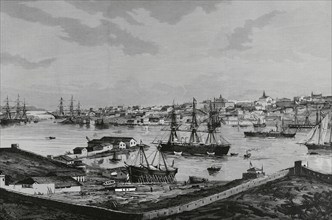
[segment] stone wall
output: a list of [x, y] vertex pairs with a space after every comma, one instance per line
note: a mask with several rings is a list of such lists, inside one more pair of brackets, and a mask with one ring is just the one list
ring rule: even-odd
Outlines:
[[156, 210], [143, 213], [143, 219], [151, 219], [169, 216], [172, 215], [187, 211], [190, 211], [198, 208], [212, 203], [216, 201], [224, 199], [252, 188], [266, 183], [283, 177], [288, 175], [289, 170], [284, 170], [274, 174], [260, 178], [249, 181], [240, 185], [227, 190], [220, 193], [196, 200], [182, 205]]
[[128, 213], [118, 211], [114, 210], [105, 209], [105, 208], [91, 206], [74, 204], [52, 199], [32, 195], [28, 195], [21, 193], [17, 192], [13, 192], [2, 188], [0, 188], [0, 193], [1, 197], [4, 197], [10, 201], [15, 203], [19, 203], [20, 201], [29, 202], [43, 206], [51, 207], [56, 208], [62, 209], [64, 212], [68, 212], [81, 214], [90, 216], [96, 219], [106, 219], [104, 220], [111, 219], [133, 219], [133, 220], [142, 218], [142, 214]]
[[306, 165], [301, 162], [303, 161], [296, 161], [295, 164], [294, 168], [292, 168], [290, 169], [290, 173], [291, 175], [306, 176], [314, 178], [327, 183], [332, 184], [332, 174], [325, 174], [311, 169]]

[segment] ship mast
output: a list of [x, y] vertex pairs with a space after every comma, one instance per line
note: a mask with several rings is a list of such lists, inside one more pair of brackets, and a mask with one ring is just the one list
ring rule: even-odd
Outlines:
[[74, 112], [74, 108], [73, 101], [74, 103], [73, 96], [72, 94], [70, 104], [70, 110], [69, 108], [70, 112], [70, 115], [73, 116]]
[[64, 115], [63, 99], [61, 96], [60, 100], [59, 109], [59, 115], [62, 115], [60, 116]]
[[5, 118], [7, 119], [11, 119], [11, 113], [9, 104], [8, 95], [6, 99], [5, 112]]
[[215, 105], [214, 103], [212, 108], [212, 102], [210, 102], [210, 108], [208, 121], [207, 125], [208, 129], [208, 133], [207, 138], [205, 142], [205, 144], [217, 144], [217, 142], [215, 137], [216, 129], [220, 126], [220, 122], [217, 120], [218, 114], [218, 113], [215, 109]]
[[80, 106], [80, 102], [78, 100], [77, 111], [77, 115], [80, 116], [81, 114]]
[[26, 106], [25, 99], [24, 99], [22, 111], [22, 119], [24, 119], [26, 123], [27, 117], [26, 111], [27, 113]]
[[20, 107], [20, 99], [19, 101], [20, 96], [18, 95], [16, 107], [16, 112], [15, 119], [18, 119], [20, 116], [20, 110], [21, 112]]
[[190, 129], [191, 127], [191, 132], [189, 140], [190, 143], [199, 143], [200, 141], [200, 140], [197, 133], [198, 125], [196, 114], [196, 106], [197, 102], [195, 98], [193, 98], [193, 105], [192, 120], [191, 125]]
[[295, 124], [298, 124], [298, 109], [296, 105], [295, 108], [295, 115], [294, 116]]
[[178, 128], [177, 117], [175, 110], [175, 105], [173, 100], [173, 108], [171, 114], [171, 122], [170, 126], [171, 130], [168, 142], [169, 143], [173, 144], [176, 141], [174, 140], [178, 140], [178, 137], [176, 132]]
[[308, 125], [310, 124], [309, 118], [310, 114], [310, 113], [308, 109], [308, 104], [306, 104], [306, 114], [305, 123], [303, 124]]

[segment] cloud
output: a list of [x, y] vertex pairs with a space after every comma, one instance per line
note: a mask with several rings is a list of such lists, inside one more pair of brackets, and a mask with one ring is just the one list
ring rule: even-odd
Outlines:
[[52, 58], [41, 60], [37, 62], [32, 62], [24, 58], [19, 55], [12, 55], [8, 53], [4, 52], [5, 53], [1, 53], [1, 63], [5, 65], [11, 64], [14, 65], [22, 67], [25, 69], [30, 69], [45, 68], [50, 66], [56, 59], [57, 58]]
[[154, 43], [145, 41], [133, 36], [129, 33], [121, 29], [115, 24], [105, 19], [100, 20], [101, 24], [95, 27], [91, 27], [82, 23], [79, 19], [64, 17], [54, 17], [50, 14], [38, 8], [28, 6], [20, 2], [14, 1], [4, 1], [1, 5], [1, 11], [9, 16], [25, 20], [31, 22], [39, 23], [43, 25], [55, 27], [61, 26], [66, 36], [58, 36], [62, 39], [70, 42], [74, 42], [80, 45], [90, 47], [99, 46], [107, 44], [111, 46], [120, 46], [126, 54], [133, 55], [146, 53], [155, 54], [158, 52], [158, 47]]
[[69, 1], [69, 3], [80, 9], [88, 12], [94, 14], [100, 12], [102, 12], [105, 17], [110, 18], [122, 17], [132, 24], [139, 24], [127, 13], [132, 10], [135, 9], [143, 8], [151, 12], [151, 16], [157, 19], [161, 22], [165, 22], [171, 24], [175, 24], [181, 20], [184, 16], [191, 13], [198, 7], [202, 8], [204, 11], [209, 12], [216, 10], [216, 5], [221, 3], [221, 1], [166, 1], [161, 1]]
[[272, 18], [281, 13], [283, 12], [279, 11], [276, 11], [276, 10], [269, 13], [263, 15], [254, 20], [250, 19], [251, 20], [246, 20], [244, 26], [235, 28], [235, 30], [231, 34], [227, 36], [229, 43], [223, 50], [237, 50], [241, 51], [246, 50], [252, 48], [249, 46], [245, 44], [248, 43], [252, 42], [251, 36], [254, 28], [260, 28], [260, 29], [269, 24]]

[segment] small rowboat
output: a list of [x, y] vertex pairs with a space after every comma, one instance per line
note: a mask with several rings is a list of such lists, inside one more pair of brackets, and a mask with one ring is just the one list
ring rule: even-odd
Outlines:
[[174, 151], [174, 155], [181, 156], [182, 155], [182, 151], [180, 152], [178, 152]]
[[247, 159], [251, 157], [251, 153], [249, 153], [248, 150], [244, 156], [244, 159]]
[[220, 171], [221, 167], [222, 166], [218, 166], [212, 165], [211, 167], [207, 168], [208, 171], [213, 172]]
[[212, 156], [216, 155], [215, 154], [215, 152], [207, 152], [207, 155]]

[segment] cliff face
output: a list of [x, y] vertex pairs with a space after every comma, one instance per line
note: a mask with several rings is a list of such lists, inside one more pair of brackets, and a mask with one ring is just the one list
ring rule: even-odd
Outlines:
[[259, 187], [249, 190], [246, 192], [212, 204], [202, 207], [191, 212], [187, 212], [171, 217], [171, 219], [175, 218], [186, 219], [204, 219], [211, 218], [222, 219], [226, 218], [247, 219], [275, 218], [280, 219], [332, 219], [332, 188], [329, 184], [306, 177], [285, 177], [285, 178], [271, 182]]

